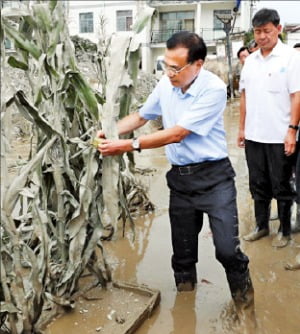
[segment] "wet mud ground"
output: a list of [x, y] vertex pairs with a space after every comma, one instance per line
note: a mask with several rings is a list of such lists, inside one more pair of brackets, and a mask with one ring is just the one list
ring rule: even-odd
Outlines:
[[[106, 242], [106, 248], [114, 279], [139, 284], [145, 284], [161, 291], [161, 301], [151, 317], [144, 322], [135, 334], [200, 334], [247, 333], [247, 328], [233, 326], [229, 311], [230, 294], [223, 268], [215, 258], [211, 233], [209, 229], [207, 217], [199, 237], [199, 261], [197, 266], [198, 278], [197, 289], [193, 292], [177, 293], [174, 282], [170, 259], [172, 253], [169, 221], [168, 216], [168, 190], [165, 179], [165, 174], [169, 167], [162, 149], [143, 151], [137, 158], [137, 166], [141, 168], [154, 168], [153, 172], [143, 177], [143, 181], [149, 186], [150, 197], [156, 208], [155, 212], [136, 218], [136, 237], [134, 243], [128, 226], [127, 238], [118, 237], [118, 240]], [[250, 267], [255, 293], [255, 301], [258, 326], [257, 333], [268, 334], [300, 334], [300, 271], [286, 271], [283, 266], [289, 259], [293, 259], [299, 252], [300, 234], [293, 234], [293, 239], [287, 247], [282, 249], [272, 248], [271, 243], [278, 227], [278, 221], [271, 221], [272, 235], [252, 243], [241, 242], [242, 247], [250, 259]], [[236, 183], [238, 194], [238, 204], [241, 236], [249, 232], [254, 226], [253, 204], [248, 189], [248, 173], [243, 150], [236, 147], [236, 140], [238, 124], [238, 100], [234, 102], [226, 108], [225, 121], [230, 158], [236, 171]], [[82, 315], [67, 315], [57, 320], [49, 330], [49, 334], [70, 333], [68, 334], [96, 333], [96, 324], [101, 311], [98, 307], [99, 312], [90, 311], [88, 321], [82, 321]], [[80, 307], [86, 310], [89, 306], [87, 302], [81, 302]], [[134, 308], [133, 303], [127, 304], [128, 312]], [[101, 328], [97, 330], [101, 333]]]

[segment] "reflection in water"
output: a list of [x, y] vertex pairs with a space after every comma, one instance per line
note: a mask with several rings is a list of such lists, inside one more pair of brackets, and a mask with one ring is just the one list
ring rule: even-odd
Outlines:
[[[135, 238], [133, 238], [133, 233], [130, 231], [127, 232], [125, 237], [119, 236], [117, 240], [111, 241], [106, 242], [105, 247], [107, 250], [110, 258], [109, 263], [112, 268], [114, 280], [131, 281], [137, 281], [136, 272], [137, 274], [137, 267], [142, 259], [143, 259], [149, 242], [149, 238], [148, 236], [155, 216], [154, 212], [143, 216], [143, 224], [135, 224]], [[124, 232], [119, 231], [120, 234]]]
[[192, 334], [196, 334], [196, 322], [195, 301], [196, 293], [194, 290], [193, 292], [177, 293], [175, 300], [174, 307], [170, 310], [173, 318], [173, 329], [169, 334], [181, 334], [185, 333]]

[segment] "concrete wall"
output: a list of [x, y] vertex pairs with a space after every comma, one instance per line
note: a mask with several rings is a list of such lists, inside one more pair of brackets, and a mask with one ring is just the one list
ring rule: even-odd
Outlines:
[[[136, 1], [71, 1], [69, 3], [69, 16], [68, 20], [69, 26], [69, 30], [71, 35], [78, 35], [83, 38], [87, 38], [96, 43], [99, 41], [99, 37], [101, 33], [100, 24], [100, 18], [101, 16], [105, 18], [105, 32], [108, 37], [111, 33], [116, 32], [117, 28], [116, 17], [116, 12], [120, 10], [132, 10], [133, 22], [136, 15], [137, 8]], [[87, 13], [92, 11], [94, 19], [94, 33], [79, 33], [79, 13]]]
[[[151, 27], [150, 23], [141, 35], [142, 53], [142, 70], [152, 73], [155, 67], [155, 63], [158, 56], [163, 56], [165, 48], [165, 43], [157, 44], [150, 44], [151, 31], [160, 29], [159, 16], [159, 12], [182, 11], [193, 11], [195, 14], [195, 32], [201, 35], [204, 39], [208, 47], [210, 53], [215, 50], [216, 43], [216, 39], [225, 37], [225, 31], [213, 32], [213, 11], [216, 9], [233, 9], [236, 3], [236, 0], [226, 0], [222, 1], [196, 1], [192, 2], [180, 1], [160, 1], [152, 2], [156, 9], [156, 14], [153, 19]], [[78, 35], [83, 38], [87, 38], [97, 43], [101, 34], [100, 25], [100, 16], [105, 18], [105, 32], [108, 37], [117, 30], [116, 16], [117, 10], [132, 10], [133, 18], [133, 24], [136, 15], [141, 10], [143, 6], [147, 6], [147, 1], [105, 0], [100, 1], [69, 1], [69, 29], [71, 35]], [[246, 32], [249, 28], [249, 6], [249, 1], [242, 1], [235, 23], [235, 27]], [[79, 33], [79, 13], [93, 12], [94, 18], [94, 33]], [[233, 55], [235, 58], [236, 50], [241, 43], [233, 42]]]
[[296, 43], [300, 43], [300, 31], [295, 31], [297, 32], [289, 32], [287, 35], [287, 44], [291, 46], [292, 48]]

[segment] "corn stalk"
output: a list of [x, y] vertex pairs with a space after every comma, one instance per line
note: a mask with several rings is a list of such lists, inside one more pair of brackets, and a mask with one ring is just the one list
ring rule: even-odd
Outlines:
[[[1, 36], [2, 66], [5, 60], [3, 41], [6, 36], [15, 42], [16, 54], [9, 56], [7, 60], [10, 66], [23, 70], [26, 74], [31, 88], [31, 95], [27, 96], [20, 90], [2, 101], [1, 110], [1, 192], [1, 283], [0, 287], [1, 309], [1, 329], [7, 327], [12, 334], [40, 333], [42, 323], [48, 320], [45, 310], [52, 310], [51, 317], [59, 307], [73, 307], [72, 297], [78, 290], [79, 279], [86, 269], [96, 276], [97, 282], [104, 287], [111, 278], [101, 241], [107, 227], [112, 226], [116, 232], [119, 217], [129, 212], [124, 187], [126, 163], [116, 159], [103, 160], [90, 143], [99, 128], [106, 129], [111, 138], [116, 137], [116, 121], [121, 111], [127, 113], [130, 103], [126, 102], [126, 109], [121, 101], [131, 98], [133, 92], [139, 45], [135, 39], [150, 13], [138, 20], [136, 34], [131, 38], [114, 36], [106, 50], [107, 54], [104, 60], [100, 55], [98, 61], [106, 75], [107, 81], [102, 83], [105, 87], [101, 93], [93, 90], [78, 69], [73, 46], [66, 25], [61, 1], [37, 1], [30, 7], [24, 7], [19, 13], [18, 27], [11, 21], [9, 10], [3, 10], [1, 18]], [[15, 102], [21, 115], [32, 123], [36, 140], [28, 162], [10, 184], [8, 178], [5, 157], [9, 149], [9, 139], [10, 120], [7, 107]], [[122, 62], [119, 52], [114, 54], [115, 42], [122, 46]], [[114, 69], [118, 70], [118, 75], [110, 73]]]

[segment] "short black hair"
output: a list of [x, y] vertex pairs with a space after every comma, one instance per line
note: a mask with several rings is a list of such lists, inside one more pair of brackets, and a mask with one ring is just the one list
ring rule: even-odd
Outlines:
[[238, 51], [237, 54], [237, 58], [239, 58], [241, 52], [242, 52], [246, 50], [250, 53], [247, 47], [246, 46], [242, 46]]
[[300, 43], [296, 43], [293, 47], [294, 48], [300, 48]]
[[277, 11], [273, 9], [264, 8], [260, 10], [254, 15], [254, 16], [252, 20], [252, 26], [254, 27], [258, 27], [264, 25], [268, 23], [272, 23], [274, 26], [278, 26], [280, 22], [280, 17]]
[[201, 59], [204, 61], [207, 54], [207, 48], [205, 43], [201, 37], [195, 33], [194, 33], [187, 31], [181, 31], [174, 34], [167, 40], [166, 45], [167, 49], [174, 49], [179, 47], [183, 47], [188, 49], [188, 57], [187, 62], [191, 63], [197, 60]]

